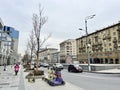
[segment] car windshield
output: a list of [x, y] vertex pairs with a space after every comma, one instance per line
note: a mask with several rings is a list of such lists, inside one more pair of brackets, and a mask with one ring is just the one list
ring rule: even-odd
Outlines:
[[75, 67], [80, 67], [79, 64], [74, 64]]

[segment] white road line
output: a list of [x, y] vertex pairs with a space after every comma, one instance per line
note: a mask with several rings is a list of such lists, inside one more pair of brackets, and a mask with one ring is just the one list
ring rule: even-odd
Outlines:
[[[74, 76], [77, 77], [75, 76], [80, 77], [92, 78], [96, 79], [109, 80], [118, 80], [118, 78], [107, 77], [107, 76], [105, 77], [93, 76], [88, 75], [90, 76], [86, 75], [85, 75], [77, 73], [69, 73], [69, 74]], [[64, 69], [64, 73], [67, 73], [66, 69], [65, 71]], [[69, 76], [69, 75], [68, 74], [68, 76]]]

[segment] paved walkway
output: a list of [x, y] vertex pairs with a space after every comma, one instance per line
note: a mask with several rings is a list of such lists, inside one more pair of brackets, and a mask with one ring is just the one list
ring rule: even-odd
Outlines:
[[18, 90], [19, 86], [20, 76], [20, 71], [16, 77], [14, 71], [13, 67], [9, 66], [7, 66], [7, 70], [5, 71], [3, 71], [3, 66], [0, 66], [0, 90]]
[[[36, 79], [35, 82], [32, 83], [27, 81], [29, 80], [25, 79], [25, 90], [68, 90], [66, 89], [71, 90], [85, 90], [79, 87], [74, 85], [67, 82], [66, 83], [65, 85], [57, 86], [51, 86], [44, 81], [40, 78], [41, 79]], [[29, 73], [24, 73], [24, 78], [27, 74]]]

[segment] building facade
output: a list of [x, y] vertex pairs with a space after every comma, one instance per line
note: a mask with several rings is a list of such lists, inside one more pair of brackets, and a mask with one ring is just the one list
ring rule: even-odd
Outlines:
[[60, 52], [54, 52], [56, 53], [52, 53], [51, 56], [51, 63], [60, 63]]
[[0, 18], [0, 65], [7, 64], [7, 65], [16, 63], [18, 60], [19, 59], [18, 54], [18, 47], [19, 35], [19, 31], [18, 31], [13, 28], [8, 26], [4, 26], [2, 21]]
[[2, 30], [7, 33], [10, 37], [11, 39], [11, 43], [10, 41], [11, 45], [10, 44], [11, 48], [11, 52], [10, 55], [8, 59], [8, 63], [11, 64], [15, 63], [19, 61], [18, 54], [18, 50], [19, 36], [19, 31], [16, 30], [12, 27], [8, 26], [4, 26]]
[[86, 36], [82, 36], [82, 37], [76, 39], [77, 49], [77, 59], [82, 63], [87, 63], [88, 59], [87, 52], [86, 54], [87, 50], [86, 52], [87, 49], [90, 55], [89, 57], [90, 59], [90, 63], [103, 64], [120, 64], [120, 22], [119, 22], [115, 24], [102, 29], [92, 33], [88, 35], [88, 44], [86, 47]]
[[57, 49], [53, 48], [46, 48], [40, 51], [39, 52], [39, 62], [50, 63], [54, 62], [53, 61], [53, 53], [56, 53], [57, 51]]
[[60, 62], [63, 63], [71, 63], [76, 60], [76, 40], [74, 39], [69, 39], [67, 40], [66, 40], [60, 43]]

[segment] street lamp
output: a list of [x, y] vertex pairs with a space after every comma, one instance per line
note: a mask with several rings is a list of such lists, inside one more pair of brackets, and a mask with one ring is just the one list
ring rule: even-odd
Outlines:
[[[87, 16], [85, 19], [85, 26], [86, 38], [86, 49], [88, 61], [88, 71], [91, 71], [90, 62], [90, 56], [88, 46], [88, 36], [87, 25], [87, 21], [88, 19], [92, 19], [95, 15], [89, 15], [91, 16]], [[82, 30], [84, 29], [80, 29], [78, 30]]]

